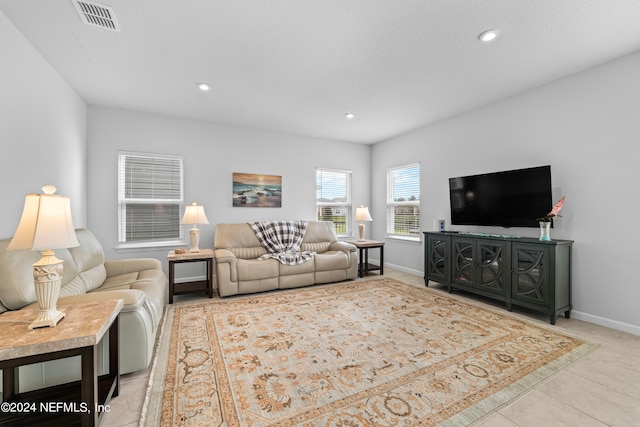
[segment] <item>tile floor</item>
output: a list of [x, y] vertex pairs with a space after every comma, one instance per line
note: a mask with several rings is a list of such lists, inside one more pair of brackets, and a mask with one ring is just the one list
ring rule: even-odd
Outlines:
[[[560, 318], [554, 327], [571, 335], [601, 345], [601, 347], [525, 394], [503, 406], [475, 423], [474, 426], [490, 427], [541, 426], [549, 427], [590, 426], [640, 426], [640, 337], [577, 320]], [[138, 425], [148, 380], [149, 371], [142, 371], [137, 373], [122, 375], [120, 395], [111, 401], [111, 410], [104, 418], [100, 426], [117, 427]], [[424, 283], [421, 277], [386, 268], [384, 277], [423, 287]], [[514, 308], [513, 314], [528, 320], [548, 325], [547, 316]], [[204, 296], [175, 296], [175, 305], [207, 300]], [[485, 301], [471, 295], [454, 292], [454, 296], [501, 308], [500, 304]], [[430, 283], [431, 288], [446, 293], [445, 288], [437, 284]], [[378, 274], [372, 273], [367, 279], [373, 279]]]

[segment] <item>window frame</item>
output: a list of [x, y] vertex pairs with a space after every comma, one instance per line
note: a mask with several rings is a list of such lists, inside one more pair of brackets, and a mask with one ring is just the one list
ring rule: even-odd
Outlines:
[[[421, 166], [419, 161], [394, 167], [387, 169], [386, 174], [387, 186], [386, 205], [387, 203], [386, 228], [386, 237], [394, 239], [414, 241], [421, 241], [420, 233], [421, 227], [420, 201], [421, 183]], [[413, 168], [418, 166], [418, 180], [417, 185], [418, 189], [417, 200], [411, 200], [399, 201], [393, 200], [394, 190], [394, 173]], [[414, 234], [410, 232], [406, 233], [398, 233], [395, 228], [395, 208], [399, 206], [418, 207], [417, 220], [417, 230]]]
[[[118, 222], [118, 244], [116, 249], [125, 249], [171, 247], [184, 244], [184, 234], [182, 224], [180, 223], [184, 209], [184, 156], [178, 155], [151, 153], [127, 151], [119, 150], [118, 155], [117, 196]], [[179, 165], [179, 199], [172, 198], [168, 199], [156, 198], [126, 198], [125, 191], [128, 182], [125, 169], [125, 160], [130, 157], [138, 157], [148, 159], [169, 160], [173, 161], [177, 160]], [[174, 238], [139, 240], [131, 240], [127, 241], [127, 204], [155, 205], [160, 204], [173, 204], [177, 205], [179, 214], [177, 220], [178, 236]]]
[[[346, 211], [345, 218], [345, 233], [338, 233], [338, 227], [336, 227], [336, 235], [340, 238], [347, 238], [352, 237], [352, 171], [348, 170], [320, 167], [316, 167], [316, 216], [316, 220], [322, 220], [319, 214], [321, 208], [344, 207]], [[346, 200], [344, 203], [336, 202], [323, 202], [319, 201], [318, 196], [319, 177], [318, 174], [323, 172], [337, 174], [344, 174], [346, 177]]]

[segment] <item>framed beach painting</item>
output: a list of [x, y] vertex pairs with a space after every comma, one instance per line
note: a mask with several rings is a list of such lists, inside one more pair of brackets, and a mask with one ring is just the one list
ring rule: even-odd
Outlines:
[[282, 177], [277, 175], [252, 174], [242, 173], [233, 173], [233, 207], [281, 207], [281, 203]]

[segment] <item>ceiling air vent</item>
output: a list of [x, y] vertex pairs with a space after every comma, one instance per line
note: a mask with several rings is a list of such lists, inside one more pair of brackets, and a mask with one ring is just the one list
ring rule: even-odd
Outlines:
[[112, 8], [92, 2], [80, 0], [73, 0], [76, 9], [84, 23], [113, 31], [119, 32], [121, 31]]

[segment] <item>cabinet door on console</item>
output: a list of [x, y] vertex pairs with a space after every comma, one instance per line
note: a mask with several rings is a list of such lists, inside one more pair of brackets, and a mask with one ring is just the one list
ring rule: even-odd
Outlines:
[[546, 307], [549, 303], [549, 296], [550, 266], [546, 264], [550, 261], [550, 248], [542, 245], [537, 245], [514, 243], [512, 247], [512, 291], [511, 300], [518, 301], [540, 305]]
[[504, 272], [507, 271], [509, 252], [506, 247], [508, 243], [492, 240], [478, 240], [478, 256], [479, 280], [477, 281], [479, 289], [489, 292], [505, 295], [507, 279]]
[[449, 256], [450, 238], [451, 237], [431, 234], [427, 234], [426, 249], [425, 253], [426, 259], [425, 261], [426, 275], [427, 280], [431, 280], [442, 283], [448, 283], [450, 276], [450, 261]]
[[506, 296], [507, 290], [505, 273], [509, 264], [508, 258], [509, 254], [507, 242], [489, 239], [467, 238], [457, 238], [452, 238], [453, 257], [452, 268], [452, 283], [457, 286], [481, 290], [485, 293]]
[[471, 239], [461, 238], [452, 238], [452, 272], [451, 283], [465, 287], [475, 287], [474, 274], [475, 276], [474, 260], [476, 257], [475, 240]]

